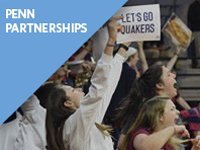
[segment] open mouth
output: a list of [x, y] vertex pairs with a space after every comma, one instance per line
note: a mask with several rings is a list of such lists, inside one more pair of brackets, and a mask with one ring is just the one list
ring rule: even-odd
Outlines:
[[182, 119], [181, 121], [180, 116], [178, 116], [174, 119], [174, 123], [177, 125], [179, 125], [183, 124]]
[[182, 123], [180, 119], [179, 118], [175, 118], [174, 121], [175, 126], [176, 125], [180, 125]]
[[174, 123], [177, 124], [178, 124], [178, 119], [176, 119], [178, 118], [174, 119]]
[[176, 88], [178, 88], [177, 83], [174, 83], [174, 88], [178, 89]]

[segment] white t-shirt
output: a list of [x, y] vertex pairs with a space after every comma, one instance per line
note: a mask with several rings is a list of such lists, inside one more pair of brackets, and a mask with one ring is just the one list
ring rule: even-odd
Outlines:
[[70, 146], [70, 150], [113, 150], [113, 145], [111, 137], [103, 135], [96, 127], [95, 122], [99, 123], [101, 124], [107, 108], [110, 102], [112, 95], [114, 92], [118, 82], [120, 75], [124, 58], [120, 55], [116, 54], [115, 58], [113, 58], [104, 54], [98, 63], [92, 78], [90, 83], [92, 83], [90, 87], [89, 92], [80, 102], [80, 108], [72, 115], [67, 119], [64, 126], [63, 135], [64, 141], [68, 142]]
[[24, 115], [22, 117], [20, 113], [16, 112], [17, 114], [17, 118], [10, 122], [5, 124], [0, 125], [0, 150], [45, 150], [46, 143], [45, 134], [45, 120], [46, 110], [40, 106], [39, 102], [36, 96], [32, 94], [28, 99], [21, 107], [23, 111]]

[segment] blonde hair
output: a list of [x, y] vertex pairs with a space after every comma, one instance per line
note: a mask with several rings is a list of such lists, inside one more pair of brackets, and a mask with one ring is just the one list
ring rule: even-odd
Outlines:
[[112, 126], [107, 125], [103, 124], [100, 124], [96, 122], [95, 121], [95, 125], [100, 132], [105, 136], [112, 136], [110, 134], [113, 130]]
[[[154, 132], [159, 122], [160, 117], [164, 114], [164, 109], [168, 100], [170, 100], [170, 98], [168, 97], [159, 97], [157, 96], [145, 101], [142, 106], [140, 111], [136, 119], [128, 131], [127, 135], [126, 135], [124, 140], [122, 143], [122, 150], [127, 150], [128, 148], [129, 143], [133, 140], [131, 136], [131, 133], [141, 128], [143, 129], [147, 129], [153, 132]], [[180, 141], [173, 137], [174, 138], [170, 138], [167, 143], [175, 150], [179, 149], [178, 148], [177, 143], [180, 143]]]

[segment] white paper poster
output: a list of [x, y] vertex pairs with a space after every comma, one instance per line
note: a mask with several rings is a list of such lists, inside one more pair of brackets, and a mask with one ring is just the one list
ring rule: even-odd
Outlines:
[[118, 34], [117, 38], [117, 42], [118, 44], [121, 43], [135, 41], [159, 41], [160, 39], [161, 32], [160, 13], [160, 8], [159, 4], [155, 4], [151, 5], [145, 5], [135, 6], [123, 7], [119, 10], [116, 12], [114, 16], [123, 16], [123, 19], [119, 21], [122, 25], [122, 31]]

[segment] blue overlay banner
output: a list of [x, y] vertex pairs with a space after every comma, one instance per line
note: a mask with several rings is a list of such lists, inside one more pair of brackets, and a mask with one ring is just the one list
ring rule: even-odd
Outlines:
[[42, 1], [34, 1], [8, 0], [6, 1], [0, 1], [0, 70], [0, 78], [1, 82], [0, 87], [0, 125], [42, 84], [85, 42], [127, 1], [125, 0], [88, 0]]

